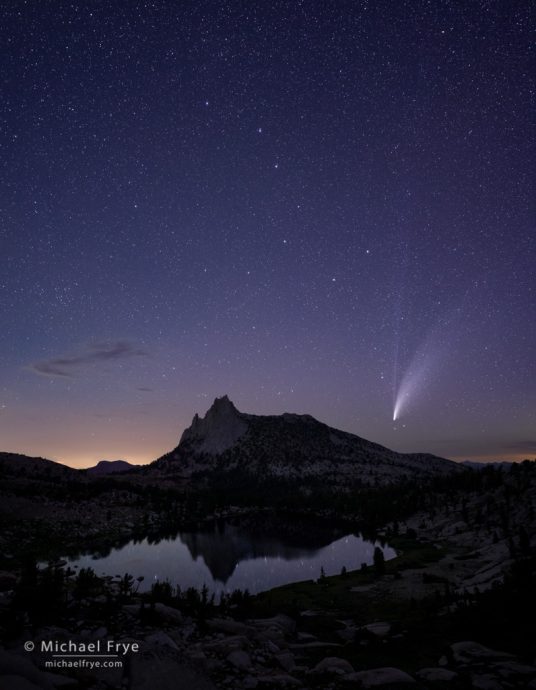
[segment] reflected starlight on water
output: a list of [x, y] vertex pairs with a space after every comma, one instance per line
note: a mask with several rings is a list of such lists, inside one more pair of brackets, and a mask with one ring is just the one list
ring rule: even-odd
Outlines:
[[[236, 589], [249, 590], [252, 594], [288, 583], [318, 578], [322, 568], [326, 575], [338, 574], [344, 566], [348, 570], [359, 569], [363, 563], [372, 564], [375, 545], [379, 545], [352, 534], [341, 534], [340, 529], [334, 537], [320, 536], [316, 544], [311, 544], [310, 535], [303, 547], [295, 537], [292, 542], [272, 536], [253, 534], [236, 526], [226, 525], [224, 530], [214, 528], [194, 533], [181, 533], [175, 538], [162, 540], [152, 544], [147, 538], [112, 550], [106, 557], [87, 555], [69, 561], [70, 566], [92, 567], [98, 575], [116, 575], [128, 572], [136, 578], [143, 575], [141, 590], [150, 588], [152, 582], [166, 580], [182, 588], [207, 586], [211, 592], [229, 592]], [[383, 546], [385, 559], [393, 558], [396, 554], [392, 548]]]

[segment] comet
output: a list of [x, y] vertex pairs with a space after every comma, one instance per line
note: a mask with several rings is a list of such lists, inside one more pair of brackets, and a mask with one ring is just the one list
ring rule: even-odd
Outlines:
[[417, 352], [404, 372], [396, 389], [393, 407], [393, 421], [397, 421], [401, 416], [406, 415], [408, 411], [422, 396], [437, 367], [442, 351], [442, 347], [433, 347], [431, 339], [427, 339], [422, 346]]
[[411, 367], [406, 372], [402, 379], [396, 395], [393, 411], [393, 421], [397, 421], [401, 415], [405, 414], [412, 403], [414, 402], [423, 386], [426, 378], [424, 369], [413, 369]]
[[[462, 318], [465, 312], [464, 306], [472, 297], [468, 289], [459, 302], [436, 320], [430, 327], [411, 359], [407, 358], [409, 362], [404, 369], [400, 362], [405, 359], [406, 349], [402, 345], [404, 315], [403, 304], [403, 295], [401, 290], [395, 303], [394, 312], [394, 345], [393, 356], [392, 419], [394, 423], [407, 414], [429, 388], [431, 383], [447, 364], [449, 359], [459, 347], [462, 331]], [[405, 271], [408, 262], [407, 253], [409, 248], [405, 247], [401, 268]]]

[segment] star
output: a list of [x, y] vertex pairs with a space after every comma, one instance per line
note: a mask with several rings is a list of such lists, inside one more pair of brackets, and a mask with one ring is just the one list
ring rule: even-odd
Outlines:
[[[532, 211], [529, 91], [534, 87], [528, 65], [530, 15], [524, 3], [511, 12], [483, 12], [479, 3], [437, 4], [433, 11], [406, 11], [410, 3], [371, 4], [365, 13], [359, 3], [307, 3], [307, 27], [293, 3], [256, 3], [246, 22], [212, 2], [193, 12], [186, 3], [108, 3], [105, 15], [76, 12], [77, 2], [56, 0], [54, 31], [44, 3], [33, 3], [30, 14], [0, 8], [4, 38], [11, 45], [0, 107], [4, 139], [0, 179], [3, 188], [0, 289], [3, 323], [0, 352], [4, 428], [0, 429], [3, 447], [72, 462], [116, 448], [140, 461], [151, 462], [163, 449], [154, 439], [169, 438], [170, 428], [187, 425], [200, 400], [233, 391], [246, 411], [284, 411], [284, 380], [294, 380], [293, 406], [389, 447], [395, 433], [397, 449], [465, 458], [466, 450], [458, 439], [471, 439], [479, 429], [487, 453], [513, 456], [496, 439], [511, 439], [521, 457], [533, 399], [533, 267], [536, 263]], [[103, 420], [124, 409], [124, 424], [135, 425], [128, 394], [142, 374], [144, 386], [159, 388], [159, 407], [146, 410], [144, 444], [118, 423], [97, 428], [93, 444], [84, 446], [94, 409], [102, 409]], [[91, 365], [81, 365], [79, 355], [105, 343], [121, 343], [114, 356], [92, 356]], [[396, 425], [393, 433], [393, 400], [402, 388]], [[61, 376], [64, 361], [71, 362], [72, 376]], [[411, 89], [401, 75], [416, 75]]]

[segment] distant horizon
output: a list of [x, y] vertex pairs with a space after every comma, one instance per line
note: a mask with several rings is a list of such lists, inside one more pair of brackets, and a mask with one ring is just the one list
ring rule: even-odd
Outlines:
[[[178, 432], [176, 441], [161, 451], [157, 451], [153, 454], [140, 455], [119, 453], [112, 456], [107, 453], [91, 455], [85, 453], [77, 460], [64, 456], [59, 453], [37, 451], [35, 447], [29, 450], [22, 444], [13, 448], [0, 448], [0, 452], [19, 454], [31, 457], [40, 457], [76, 469], [86, 469], [94, 466], [101, 462], [114, 462], [121, 461], [136, 466], [148, 465], [177, 446], [184, 430], [189, 427], [189, 422]], [[412, 453], [421, 453], [430, 454], [457, 462], [469, 461], [486, 464], [504, 462], [521, 462], [526, 459], [532, 460], [536, 456], [536, 449], [531, 459], [531, 453], [505, 454], [498, 455], [494, 453], [484, 454], [477, 454], [461, 453], [453, 455], [442, 454], [425, 448], [401, 450], [377, 439], [323, 421], [316, 416], [306, 412], [296, 412], [292, 410], [287, 410], [279, 413], [270, 413], [277, 416], [286, 413], [304, 415], [309, 414], [320, 422], [367, 440], [379, 444], [396, 452], [411, 454]], [[192, 413], [192, 419], [195, 414], [203, 417], [210, 405], [204, 411], [196, 410]], [[247, 414], [257, 415], [259, 413], [243, 410], [237, 405], [238, 410]], [[128, 445], [126, 439], [124, 445]]]
[[225, 390], [241, 409], [263, 414], [304, 411], [329, 425], [402, 452], [426, 452], [450, 459], [521, 459], [536, 452], [536, 330], [533, 268], [536, 263], [531, 146], [533, 80], [529, 15], [523, 6], [497, 8], [471, 3], [423, 4], [389, 3], [241, 3], [222, 9], [218, 3], [108, 4], [91, 8], [57, 0], [52, 14], [45, 3], [4, 3], [1, 29], [7, 46], [3, 88], [2, 247], [0, 369], [0, 446], [50, 456], [72, 466], [88, 466], [103, 457], [127, 457], [136, 465], [148, 462], [173, 447], [195, 411]]
[[[74, 469], [84, 470], [95, 466], [100, 462], [125, 462], [136, 467], [141, 467], [150, 465], [160, 457], [173, 449], [171, 448], [149, 460], [134, 461], [125, 457], [112, 459], [108, 458], [97, 458], [88, 461], [83, 460], [89, 464], [76, 464], [63, 459], [58, 459], [49, 454], [45, 455], [41, 453], [27, 452], [23, 450], [1, 449], [0, 452], [9, 453], [28, 457], [45, 459]], [[437, 456], [457, 463], [472, 462], [482, 464], [513, 463], [520, 463], [526, 460], [535, 461], [536, 457], [528, 455], [521, 455], [517, 457], [475, 456], [470, 457], [465, 455], [448, 457], [444, 456]], [[425, 450], [407, 451], [397, 451], [393, 447], [388, 449], [406, 454], [418, 453], [438, 455]], [[375, 442], [373, 439], [365, 439]]]

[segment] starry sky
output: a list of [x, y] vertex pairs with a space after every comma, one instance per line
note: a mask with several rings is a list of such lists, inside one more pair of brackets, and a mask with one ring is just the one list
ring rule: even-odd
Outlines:
[[425, 451], [452, 458], [517, 459], [536, 456], [536, 349], [534, 209], [531, 192], [533, 165], [530, 130], [534, 67], [529, 36], [532, 22], [529, 2], [371, 1], [127, 0], [12, 0], [1, 7], [0, 192], [0, 450], [44, 456], [82, 468], [104, 458], [146, 463], [174, 447], [195, 412], [204, 413], [214, 397], [227, 393], [240, 410], [259, 414], [308, 413], [329, 424], [402, 451]]

